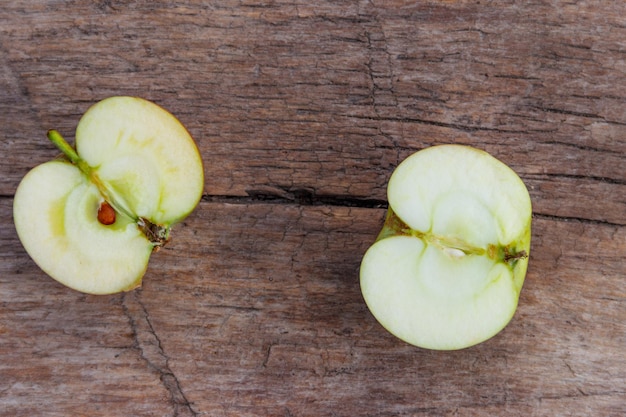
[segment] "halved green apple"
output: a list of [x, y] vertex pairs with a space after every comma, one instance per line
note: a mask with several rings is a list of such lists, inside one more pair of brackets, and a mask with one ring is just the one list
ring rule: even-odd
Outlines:
[[376, 241], [365, 254], [360, 269], [361, 290], [368, 307], [377, 320], [391, 333], [412, 345], [437, 350], [452, 350], [465, 348], [486, 341], [504, 328], [514, 315], [527, 268], [530, 247], [532, 210], [530, 196], [523, 182], [513, 170], [484, 151], [462, 145], [441, 145], [424, 149], [410, 156], [399, 165], [390, 178], [388, 186], [388, 211], [385, 223]]
[[54, 130], [48, 131], [48, 137], [64, 153], [64, 159], [50, 161], [34, 168], [23, 178], [16, 192], [14, 202], [14, 221], [19, 238], [31, 258], [50, 276], [68, 287], [87, 293], [106, 294], [130, 290], [140, 285], [152, 252], [168, 242], [171, 226], [185, 218], [197, 206], [202, 194], [204, 181], [202, 161], [195, 143], [183, 125], [170, 113], [152, 102], [134, 97], [112, 97], [95, 104], [84, 115], [76, 128], [76, 151]]

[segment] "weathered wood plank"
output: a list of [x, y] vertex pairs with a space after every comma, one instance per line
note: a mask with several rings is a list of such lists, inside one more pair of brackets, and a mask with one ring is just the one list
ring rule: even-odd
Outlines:
[[[11, 124], [4, 154], [17, 156], [2, 162], [2, 194], [10, 196], [26, 169], [51, 157], [51, 147], [45, 143], [44, 130], [55, 126], [71, 137], [79, 116], [93, 102], [110, 94], [139, 94], [156, 100], [180, 116], [200, 143], [207, 171], [206, 192], [211, 195], [286, 195], [303, 190], [314, 195], [384, 199], [386, 181], [392, 168], [409, 153], [431, 144], [457, 142], [483, 147], [514, 167], [523, 177], [547, 181], [567, 193], [576, 192], [587, 208], [600, 200], [584, 187], [571, 191], [572, 178], [590, 179], [602, 195], [621, 195], [626, 176], [623, 103], [626, 94], [621, 55], [623, 30], [617, 17], [623, 5], [614, 5], [609, 17], [606, 7], [574, 9], [564, 4], [562, 9], [536, 5], [487, 8], [466, 2], [452, 3], [428, 2], [411, 6], [333, 5], [313, 10], [301, 4], [247, 5], [209, 8], [175, 3], [165, 8], [158, 5], [121, 8], [82, 3], [71, 9], [28, 8], [19, 2], [3, 11], [3, 64], [6, 74], [6, 107], [18, 100], [14, 113], [29, 115], [29, 127]], [[614, 199], [609, 221], [624, 224], [625, 205]], [[569, 207], [567, 216], [602, 220]], [[557, 215], [557, 209], [548, 205], [540, 207], [543, 214]], [[149, 9], [151, 25], [136, 24]]]
[[[625, 414], [626, 378], [626, 303], [623, 256], [626, 251], [626, 72], [624, 68], [626, 3], [597, 1], [501, 3], [452, 0], [365, 2], [277, 2], [109, 1], [38, 2], [14, 0], [0, 7], [0, 116], [2, 123], [0, 178], [0, 410], [6, 415], [139, 415], [216, 416], [321, 415], [362, 416], [493, 415], [530, 416]], [[368, 312], [358, 290], [358, 269], [361, 256], [376, 235], [383, 218], [386, 183], [394, 167], [407, 155], [427, 145], [455, 142], [484, 148], [514, 168], [529, 186], [535, 214], [530, 269], [515, 319], [502, 333], [486, 343], [461, 352], [431, 352], [409, 347], [383, 331]], [[40, 272], [21, 247], [12, 225], [11, 204], [16, 185], [28, 169], [58, 154], [44, 137], [47, 128], [57, 128], [71, 139], [79, 117], [94, 101], [114, 94], [136, 94], [160, 103], [179, 117], [197, 140], [206, 168], [205, 198], [195, 213], [175, 230], [173, 242], [153, 258], [142, 290], [108, 297], [83, 296], [60, 286]]]
[[168, 399], [168, 391], [160, 381], [158, 372], [146, 363], [142, 356], [143, 347], [133, 335], [129, 317], [125, 313], [120, 296], [108, 297], [88, 297], [62, 287], [41, 272], [25, 253], [12, 227], [10, 199], [0, 199], [0, 219], [3, 227], [0, 242], [0, 414], [14, 416], [47, 415], [51, 416], [88, 415], [100, 416], [119, 415], [153, 416], [156, 412], [174, 415], [174, 406]]
[[[122, 413], [165, 410], [164, 401], [192, 415], [424, 415], [438, 414], [483, 415], [506, 412], [510, 415], [553, 415], [556, 410], [568, 410], [568, 414], [618, 415], [625, 411], [626, 376], [622, 349], [626, 340], [624, 289], [621, 283], [626, 236], [623, 227], [536, 218], [531, 265], [516, 317], [503, 332], [483, 345], [457, 352], [432, 352], [413, 348], [388, 335], [372, 318], [362, 301], [357, 283], [360, 258], [379, 228], [385, 210], [322, 206], [204, 203], [175, 233], [172, 244], [154, 256], [142, 289], [122, 296], [100, 297], [80, 296], [55, 284], [26, 259], [13, 235], [2, 240], [2, 253], [8, 254], [3, 263], [3, 327], [2, 356], [8, 358], [3, 373], [11, 377], [12, 386], [3, 389], [8, 403], [42, 397], [30, 407], [46, 406], [65, 414], [80, 410], [84, 404], [57, 391], [81, 389], [80, 399], [93, 402], [90, 415], [103, 415], [116, 409]], [[138, 377], [144, 378], [143, 402], [131, 403]], [[4, 199], [1, 217], [6, 224], [9, 209]], [[105, 413], [98, 410], [99, 401], [108, 405]], [[167, 393], [158, 392], [160, 380]]]

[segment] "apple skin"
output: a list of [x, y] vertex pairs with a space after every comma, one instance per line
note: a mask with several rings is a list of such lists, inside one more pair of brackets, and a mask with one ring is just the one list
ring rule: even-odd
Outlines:
[[[54, 130], [47, 134], [66, 157], [44, 163], [32, 169], [21, 181], [16, 191], [13, 208], [15, 227], [21, 242], [29, 255], [42, 270], [59, 282], [75, 290], [92, 294], [109, 294], [131, 290], [141, 285], [151, 255], [169, 240], [171, 226], [185, 218], [197, 205], [202, 195], [204, 180], [202, 161], [195, 143], [185, 128], [171, 113], [157, 105], [141, 98], [120, 96], [107, 98], [90, 107], [78, 124], [76, 134], [76, 151]], [[106, 222], [100, 210], [107, 205]]]
[[424, 149], [410, 156], [397, 167], [390, 179], [388, 187], [389, 207], [384, 225], [375, 242], [364, 255], [360, 271], [361, 290], [368, 308], [383, 327], [400, 339], [415, 346], [436, 350], [454, 350], [466, 348], [488, 340], [503, 329], [514, 315], [526, 273], [530, 248], [532, 211], [530, 197], [524, 184], [513, 170], [484, 151], [461, 145], [440, 145]]

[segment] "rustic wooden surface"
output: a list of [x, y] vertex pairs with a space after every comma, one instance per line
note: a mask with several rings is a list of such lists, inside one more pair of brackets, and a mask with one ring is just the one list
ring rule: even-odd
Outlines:
[[[9, 0], [0, 5], [0, 259], [0, 416], [626, 416], [626, 115], [626, 3], [619, 1], [341, 1], [337, 2], [283, 1], [53, 1]], [[358, 282], [359, 260], [378, 232], [384, 215], [386, 183], [394, 167], [413, 151], [438, 143], [466, 143], [485, 149], [516, 169], [529, 188], [535, 209], [531, 261], [517, 314], [506, 330], [482, 345], [455, 352], [434, 352], [411, 347], [389, 335], [378, 325], [362, 302]], [[206, 169], [205, 197], [195, 212], [174, 230], [174, 242], [152, 258], [142, 290], [111, 296], [87, 296], [62, 287], [40, 271], [23, 250], [12, 224], [12, 201], [18, 182], [31, 167], [58, 155], [45, 138], [46, 129], [56, 128], [71, 139], [79, 116], [96, 100], [121, 94], [142, 96], [166, 107], [181, 119], [199, 143]]]

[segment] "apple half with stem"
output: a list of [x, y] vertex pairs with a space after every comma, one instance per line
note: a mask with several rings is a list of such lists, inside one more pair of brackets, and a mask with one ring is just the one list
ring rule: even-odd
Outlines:
[[440, 145], [427, 148], [408, 157], [393, 172], [388, 185], [388, 210], [384, 225], [376, 241], [364, 255], [360, 270], [360, 285], [367, 306], [381, 325], [394, 335], [412, 345], [435, 350], [454, 350], [469, 347], [489, 339], [505, 327], [514, 315], [527, 269], [531, 235], [531, 201], [527, 188], [515, 172], [503, 163], [484, 151], [461, 145]]
[[76, 149], [72, 148], [56, 130], [48, 131], [48, 138], [63, 152], [63, 157], [34, 167], [21, 181], [16, 191], [14, 202], [14, 222], [19, 237], [26, 251], [40, 268], [57, 281], [78, 291], [94, 294], [107, 294], [130, 290], [140, 285], [151, 254], [169, 240], [171, 226], [184, 219], [197, 205], [202, 195], [204, 180], [202, 161], [195, 142], [179, 120], [163, 108], [149, 101], [134, 97], [109, 97], [90, 107], [80, 120], [76, 130]]

